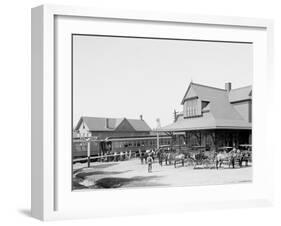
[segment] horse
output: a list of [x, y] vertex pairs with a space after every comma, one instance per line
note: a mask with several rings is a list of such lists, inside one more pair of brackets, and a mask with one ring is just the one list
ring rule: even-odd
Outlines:
[[165, 160], [165, 164], [168, 165], [172, 164], [172, 153], [168, 152], [167, 152], [163, 154]]
[[185, 155], [181, 153], [177, 154], [174, 154], [173, 156], [174, 162], [174, 166], [176, 169], [176, 165], [179, 161], [182, 165], [183, 167], [184, 165]]
[[229, 153], [218, 153], [215, 157], [216, 169], [220, 168], [223, 162], [228, 162], [228, 165], [230, 169], [231, 164], [234, 169], [235, 167], [235, 162], [238, 156], [234, 151], [230, 151]]

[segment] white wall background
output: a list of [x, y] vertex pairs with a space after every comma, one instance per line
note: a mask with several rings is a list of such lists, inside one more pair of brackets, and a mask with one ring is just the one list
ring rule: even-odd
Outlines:
[[[0, 163], [1, 170], [0, 195], [0, 225], [32, 225], [41, 224], [41, 222], [29, 217], [30, 199], [30, 80], [30, 8], [43, 3], [52, 3], [51, 1], [19, 0], [1, 1], [0, 15], [1, 31], [0, 39], [1, 79], [0, 86], [1, 108], [0, 112], [2, 125], [0, 137], [1, 143], [0, 149], [2, 153]], [[101, 219], [75, 221], [53, 222], [48, 224], [57, 225], [107, 225], [149, 225], [153, 224], [164, 225], [219, 225], [223, 224], [230, 225], [253, 225], [257, 224], [280, 225], [281, 198], [280, 194], [281, 188], [280, 180], [281, 164], [280, 145], [278, 141], [279, 137], [280, 116], [281, 82], [280, 76], [281, 46], [281, 18], [279, 1], [269, 0], [256, 1], [252, 0], [231, 0], [227, 1], [219, 0], [206, 1], [200, 0], [189, 1], [185, 0], [130, 0], [82, 0], [78, 1], [70, 0], [58, 0], [52, 2], [58, 4], [65, 4], [97, 7], [102, 8], [144, 10], [198, 14], [224, 15], [271, 18], [275, 20], [275, 96], [276, 105], [272, 112], [272, 116], [269, 122], [272, 132], [272, 148], [275, 148], [275, 175], [268, 175], [275, 177], [276, 203], [274, 207], [270, 208], [228, 210], [180, 213], [167, 215], [135, 216], [123, 218]]]

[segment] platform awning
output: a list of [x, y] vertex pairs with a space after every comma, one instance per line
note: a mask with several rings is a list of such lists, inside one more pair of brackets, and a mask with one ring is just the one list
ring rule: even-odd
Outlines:
[[197, 117], [185, 119], [183, 119], [169, 125], [162, 127], [159, 131], [167, 132], [188, 131], [205, 130], [218, 129], [222, 129], [243, 130], [251, 130], [252, 128], [252, 124], [247, 122], [243, 120], [218, 119], [213, 119], [215, 118], [210, 115], [206, 117]]

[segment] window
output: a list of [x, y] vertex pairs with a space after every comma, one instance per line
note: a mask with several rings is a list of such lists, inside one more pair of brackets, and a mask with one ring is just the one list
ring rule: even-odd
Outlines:
[[201, 110], [199, 111], [200, 100], [197, 98], [191, 98], [193, 99], [189, 99], [185, 101], [184, 106], [184, 117], [192, 117], [197, 116], [201, 114]]
[[203, 109], [210, 103], [208, 101], [202, 101], [202, 109]]

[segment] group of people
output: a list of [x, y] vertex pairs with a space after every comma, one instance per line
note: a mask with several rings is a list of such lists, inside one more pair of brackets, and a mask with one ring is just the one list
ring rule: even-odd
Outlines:
[[[103, 155], [101, 159], [103, 161], [115, 161], [113, 162], [121, 161], [130, 160], [131, 158], [139, 156], [141, 164], [147, 164], [148, 168], [148, 173], [152, 173], [152, 166], [156, 158], [158, 159], [158, 164], [162, 167], [164, 162], [167, 165], [171, 165], [173, 161], [177, 163], [177, 153], [173, 152], [173, 150], [161, 150], [151, 149], [144, 151], [140, 149], [136, 152], [132, 152], [131, 150], [127, 151], [115, 152], [109, 152]], [[235, 167], [235, 163], [238, 162], [240, 167], [242, 166], [243, 162], [245, 162], [247, 167], [250, 156], [250, 151], [242, 151], [238, 148], [233, 148], [231, 151], [227, 152], [226, 151], [222, 152], [215, 152], [214, 159], [217, 167], [222, 164], [223, 161], [228, 160], [230, 166]], [[193, 158], [194, 159], [199, 161], [205, 158], [211, 158], [210, 156], [206, 156], [205, 153], [200, 151], [200, 152], [196, 154]], [[181, 159], [180, 159], [184, 166], [184, 159], [185, 157], [183, 153]], [[192, 156], [188, 156], [192, 159]]]
[[[228, 161], [230, 161], [229, 164], [233, 167], [231, 168], [235, 168], [235, 162], [237, 158], [238, 157], [239, 157], [241, 153], [240, 149], [236, 149], [235, 146], [229, 153], [230, 160]], [[241, 166], [240, 162], [239, 160], [239, 165]]]
[[151, 150], [147, 150], [144, 152], [140, 150], [139, 151], [139, 157], [142, 165], [143, 164], [147, 164], [148, 166], [148, 172], [151, 173], [152, 171], [152, 165], [157, 157], [158, 161], [158, 162], [161, 167], [163, 166], [163, 162], [165, 162], [166, 165], [171, 165], [172, 163], [172, 154], [170, 151], [166, 152], [158, 150], [152, 149]]
[[130, 149], [129, 151], [125, 151], [125, 152], [122, 151], [118, 153], [119, 152], [109, 152], [104, 154], [103, 156], [103, 160], [108, 162], [111, 161], [118, 162], [116, 161], [121, 161], [130, 160], [132, 157], [132, 152]]
[[[137, 153], [134, 152], [134, 154], [130, 149], [129, 151], [113, 152], [108, 152], [103, 155], [101, 159], [103, 161], [109, 162], [111, 161], [115, 162], [129, 160], [132, 158], [137, 156]], [[147, 150], [144, 152], [140, 150], [138, 152], [141, 162], [141, 164], [145, 164], [144, 163], [148, 165], [148, 172], [151, 173], [152, 171], [152, 164], [154, 161], [156, 157], [156, 151], [153, 149], [149, 150]], [[162, 159], [161, 161], [158, 155], [159, 161], [159, 163], [162, 167]]]
[[155, 153], [154, 149], [150, 149], [152, 150], [147, 150], [144, 152], [141, 150], [138, 151], [139, 157], [141, 161], [141, 164], [147, 163], [147, 158], [150, 157], [151, 157], [154, 162], [156, 151]]

